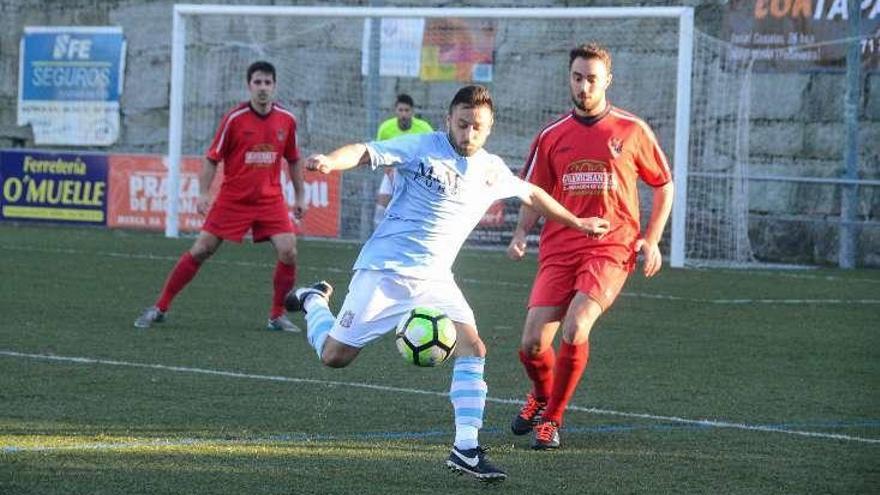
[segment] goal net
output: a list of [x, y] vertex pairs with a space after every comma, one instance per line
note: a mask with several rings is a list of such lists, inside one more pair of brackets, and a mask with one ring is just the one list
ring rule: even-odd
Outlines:
[[748, 190], [749, 125], [752, 60], [748, 57], [735, 56], [736, 47], [702, 33], [695, 32], [692, 105], [687, 193], [685, 256], [689, 265], [718, 266], [748, 265], [755, 262], [748, 231], [749, 196]]
[[[415, 113], [438, 130], [444, 129], [449, 100], [461, 85], [479, 83], [491, 87], [496, 104], [496, 124], [485, 148], [503, 158], [512, 169], [520, 168], [536, 133], [547, 123], [572, 109], [568, 86], [568, 52], [576, 45], [593, 39], [609, 47], [612, 54], [614, 79], [608, 95], [613, 103], [642, 117], [654, 130], [675, 169], [679, 201], [663, 249], [679, 267], [688, 258], [736, 257], [730, 250], [740, 237], [730, 232], [744, 225], [731, 209], [742, 204], [741, 187], [706, 176], [682, 188], [688, 177], [688, 161], [699, 171], [725, 174], [739, 166], [740, 138], [738, 72], [733, 72], [721, 53], [725, 48], [702, 35], [693, 36], [691, 8], [454, 9], [180, 6], [175, 7], [169, 161], [172, 175], [181, 156], [203, 155], [224, 112], [247, 97], [244, 71], [253, 60], [269, 60], [277, 69], [277, 99], [297, 116], [298, 140], [303, 155], [330, 151], [344, 144], [374, 139], [378, 123], [392, 116], [396, 94], [407, 93], [416, 101]], [[310, 207], [302, 229], [304, 235], [361, 240], [371, 233], [376, 193], [382, 173], [357, 168], [334, 178], [307, 174], [306, 200]], [[519, 206], [515, 200], [494, 205], [471, 236], [468, 244], [503, 246], [509, 241]], [[169, 201], [167, 235], [177, 235], [176, 223], [175, 201]], [[651, 206], [650, 190], [641, 191], [644, 224]], [[292, 190], [286, 196], [292, 205]]]

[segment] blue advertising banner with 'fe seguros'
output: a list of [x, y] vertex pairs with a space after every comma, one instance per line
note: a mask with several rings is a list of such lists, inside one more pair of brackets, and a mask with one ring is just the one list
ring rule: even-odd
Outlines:
[[94, 145], [111, 145], [117, 140], [119, 132], [119, 103], [123, 85], [125, 41], [120, 27], [26, 27], [21, 42], [19, 80], [18, 125], [32, 125], [36, 144]]

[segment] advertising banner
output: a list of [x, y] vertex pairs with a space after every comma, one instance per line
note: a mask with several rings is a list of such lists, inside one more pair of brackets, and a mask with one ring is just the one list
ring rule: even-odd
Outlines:
[[[162, 155], [109, 155], [110, 196], [108, 210], [108, 226], [115, 228], [132, 228], [164, 231], [167, 196], [167, 168]], [[340, 189], [339, 173], [325, 175], [315, 172], [305, 172], [304, 193], [308, 209], [304, 219], [297, 224], [300, 235], [325, 237], [339, 237]], [[199, 176], [203, 162], [201, 157], [185, 157], [181, 164], [179, 227], [182, 232], [198, 232], [205, 218], [196, 211], [196, 203], [199, 193]], [[286, 166], [282, 171], [285, 199], [292, 213], [294, 202], [293, 186], [287, 179]], [[223, 179], [223, 168], [221, 163], [212, 184], [211, 195], [215, 198]]]
[[[380, 76], [418, 77], [420, 72], [420, 63], [422, 43], [425, 22], [424, 18], [382, 18], [380, 25], [380, 55], [379, 72]], [[364, 31], [362, 43], [362, 60], [361, 69], [363, 75], [367, 75], [369, 71], [370, 51], [369, 39], [373, 19], [369, 18], [364, 20]]]
[[[154, 230], [164, 230], [167, 198], [167, 169], [162, 155], [109, 155], [109, 174], [110, 192], [108, 206], [108, 226], [112, 228], [132, 228]], [[198, 157], [185, 157], [181, 162], [179, 224], [180, 230], [186, 232], [196, 232], [201, 228], [203, 217], [196, 212], [196, 203], [199, 192], [199, 175], [202, 165], [202, 159]], [[213, 185], [215, 194], [220, 182], [216, 180]]]
[[31, 124], [36, 144], [71, 145], [110, 145], [117, 141], [119, 133], [119, 103], [122, 92], [126, 44], [120, 27], [25, 27], [20, 46], [18, 109], [17, 123], [21, 126]]
[[505, 207], [505, 200], [499, 200], [492, 204], [483, 216], [478, 225], [480, 227], [488, 227], [503, 228], [505, 225], [504, 211]]
[[491, 82], [493, 73], [495, 30], [495, 23], [491, 20], [473, 20], [437, 18], [427, 20], [423, 41], [420, 78], [425, 81]]
[[[304, 194], [308, 208], [303, 220], [297, 225], [300, 235], [334, 238], [339, 237], [340, 231], [341, 196], [341, 175], [338, 171], [328, 175], [313, 171], [304, 171]], [[286, 178], [286, 168], [285, 170], [285, 197], [288, 207], [292, 209], [294, 202], [293, 186]]]
[[26, 221], [44, 221], [100, 225], [106, 224], [107, 156], [96, 154], [51, 153], [27, 150], [2, 150], [0, 154], [0, 218], [7, 220]]
[[[731, 0], [728, 4], [724, 17], [722, 37], [740, 48], [734, 52], [736, 58], [744, 59], [754, 57], [757, 69], [781, 71], [822, 70], [843, 70], [849, 41], [847, 0]], [[857, 0], [861, 5], [860, 32], [859, 42], [861, 49], [864, 69], [870, 71], [880, 70], [880, 0]]]

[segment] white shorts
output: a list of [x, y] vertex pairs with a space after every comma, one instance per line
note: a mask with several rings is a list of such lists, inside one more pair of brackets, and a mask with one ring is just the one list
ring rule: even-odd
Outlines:
[[346, 298], [329, 335], [334, 339], [349, 346], [361, 348], [395, 329], [400, 319], [415, 306], [428, 306], [444, 312], [452, 321], [476, 326], [472, 310], [452, 278], [427, 280], [405, 277], [394, 273], [372, 270], [357, 270], [352, 278]]
[[395, 171], [393, 169], [387, 173], [383, 173], [383, 177], [377, 194], [386, 195], [390, 196], [393, 191], [393, 184]]

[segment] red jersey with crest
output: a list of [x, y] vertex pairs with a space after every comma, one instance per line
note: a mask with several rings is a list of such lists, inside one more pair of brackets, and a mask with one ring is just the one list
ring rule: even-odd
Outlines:
[[224, 163], [223, 182], [216, 201], [261, 204], [283, 201], [281, 182], [281, 167], [285, 159], [291, 163], [299, 159], [299, 152], [296, 142], [296, 120], [292, 113], [274, 102], [268, 114], [260, 116], [251, 106], [248, 101], [235, 107], [225, 115], [206, 154], [207, 159]]
[[627, 265], [633, 258], [633, 248], [640, 232], [637, 182], [639, 178], [652, 187], [661, 187], [671, 180], [671, 173], [666, 158], [649, 126], [639, 118], [609, 104], [604, 113], [592, 118], [579, 117], [572, 111], [544, 128], [535, 139], [522, 174], [524, 179], [542, 188], [578, 217], [601, 217], [609, 220], [611, 229], [602, 239], [593, 239], [580, 232], [549, 219], [542, 230], [539, 252], [540, 261], [558, 256], [567, 257], [586, 254], [610, 258]]

